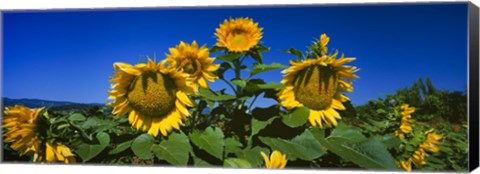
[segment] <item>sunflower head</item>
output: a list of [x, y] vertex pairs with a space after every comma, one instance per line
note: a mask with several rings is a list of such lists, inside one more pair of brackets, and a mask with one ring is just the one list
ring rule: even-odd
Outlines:
[[175, 69], [165, 67], [165, 62], [161, 62], [157, 64], [152, 60], [148, 58], [148, 64], [141, 63], [134, 66], [124, 63], [115, 63], [114, 67], [116, 71], [115, 76], [110, 81], [114, 83], [111, 91], [108, 91], [110, 98], [114, 101], [106, 105], [114, 107], [112, 112], [117, 119], [128, 113], [129, 113], [128, 119], [133, 128], [145, 131], [154, 136], [157, 136], [159, 131], [165, 136], [173, 129], [179, 129], [179, 126], [183, 124], [182, 119], [190, 115], [187, 106], [194, 106], [193, 102], [187, 95], [193, 93], [193, 89], [186, 79], [188, 75], [177, 71]]
[[191, 45], [187, 43], [182, 42], [174, 48], [169, 49], [170, 54], [166, 54], [166, 62], [173, 68], [188, 74], [188, 80], [191, 81], [194, 87], [199, 86], [206, 88], [208, 88], [208, 84], [206, 80], [214, 82], [218, 77], [212, 73], [218, 69], [220, 65], [218, 64], [213, 64], [214, 58], [209, 58], [209, 51], [205, 44], [199, 48], [197, 42], [193, 41]]
[[261, 154], [263, 158], [265, 163], [265, 167], [271, 169], [282, 169], [286, 166], [288, 159], [287, 161], [286, 155], [285, 155], [280, 152], [276, 150], [274, 150], [269, 157], [263, 152], [261, 152]]
[[[290, 62], [291, 66], [283, 71], [284, 79], [280, 82], [287, 87], [278, 93], [280, 104], [289, 110], [299, 107], [307, 107], [310, 111], [309, 120], [312, 125], [321, 127], [325, 124], [330, 127], [338, 125], [336, 119], [341, 119], [340, 114], [335, 110], [345, 110], [345, 106], [341, 103], [348, 101], [348, 98], [341, 93], [344, 92], [351, 92], [353, 89], [350, 80], [358, 78], [354, 73], [359, 70], [354, 67], [344, 65], [345, 63], [352, 62], [356, 58], [345, 58], [343, 55], [337, 59], [336, 54], [303, 60], [299, 62], [293, 61]], [[322, 35], [320, 42], [319, 52], [326, 53], [326, 45], [329, 39], [327, 35]]]
[[41, 112], [44, 108], [37, 108], [31, 109], [20, 105], [16, 105], [12, 107], [6, 107], [4, 113], [3, 127], [7, 130], [3, 136], [5, 137], [4, 141], [8, 143], [12, 143], [10, 147], [14, 150], [22, 152], [19, 155], [27, 155], [36, 157], [40, 156], [40, 152], [41, 140], [37, 131], [39, 126], [38, 121], [41, 119], [38, 119]]
[[69, 153], [64, 153], [63, 154], [62, 158], [57, 158], [57, 160], [49, 160], [50, 150], [52, 146], [48, 143], [46, 143], [47, 136], [47, 132], [49, 124], [47, 118], [43, 116], [44, 108], [35, 108], [31, 109], [20, 105], [16, 105], [13, 107], [6, 107], [4, 113], [3, 127], [7, 130], [4, 135], [4, 141], [8, 143], [12, 143], [10, 147], [14, 150], [19, 151], [21, 156], [26, 155], [33, 157], [34, 162], [40, 161], [43, 162], [55, 162], [60, 161], [67, 163], [75, 162], [75, 158], [74, 155], [67, 146], [63, 145], [58, 149], [60, 154], [66, 151], [67, 148]]
[[241, 52], [250, 50], [252, 47], [256, 46], [262, 37], [262, 32], [263, 28], [258, 28], [258, 23], [254, 23], [252, 19], [246, 18], [238, 18], [234, 19], [230, 18], [229, 20], [225, 20], [216, 30], [215, 36], [217, 37], [217, 46], [226, 48], [232, 52]]

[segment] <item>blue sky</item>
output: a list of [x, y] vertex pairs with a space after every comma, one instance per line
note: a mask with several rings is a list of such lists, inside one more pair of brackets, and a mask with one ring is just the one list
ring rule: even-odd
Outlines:
[[[163, 59], [169, 48], [175, 46], [181, 41], [190, 42], [194, 40], [209, 47], [215, 44], [214, 32], [221, 22], [230, 17], [251, 17], [264, 29], [262, 44], [272, 49], [263, 55], [266, 63], [278, 62], [287, 65], [292, 56], [279, 50], [292, 48], [303, 50], [322, 33], [327, 33], [330, 37], [329, 50], [337, 49], [348, 57], [356, 57], [357, 60], [349, 64], [361, 68], [357, 74], [361, 78], [354, 81], [354, 92], [347, 94], [354, 104], [363, 104], [369, 100], [393, 93], [398, 89], [409, 85], [419, 78], [430, 77], [435, 86], [441, 89], [463, 91], [467, 83], [467, 3], [448, 4], [389, 5], [365, 5], [274, 7], [178, 8], [103, 10], [10, 12], [3, 12], [3, 58], [2, 77], [3, 97], [16, 98], [32, 98], [89, 103], [104, 103], [108, 96], [106, 92], [110, 87], [108, 80], [113, 74], [113, 62], [136, 63], [156, 54], [158, 59]], [[266, 73], [258, 77], [277, 82], [281, 80], [280, 70]], [[210, 85], [215, 89], [228, 88], [221, 80]], [[266, 106], [275, 102], [268, 100], [259, 100], [258, 106]], [[254, 63], [248, 59], [247, 64]]]

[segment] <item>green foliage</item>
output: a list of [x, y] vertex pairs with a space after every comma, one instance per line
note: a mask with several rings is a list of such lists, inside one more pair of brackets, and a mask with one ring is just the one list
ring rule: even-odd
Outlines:
[[157, 144], [153, 145], [152, 150], [156, 156], [157, 158], [166, 160], [167, 161], [171, 164], [173, 165], [177, 165], [182, 166], [186, 165], [189, 159], [189, 155], [192, 149], [189, 142], [189, 139], [185, 134], [181, 133], [172, 133], [168, 138], [168, 139], [161, 142], [157, 146]]
[[280, 151], [286, 155], [288, 159], [293, 161], [298, 159], [307, 160], [311, 160], [315, 159], [319, 157], [325, 153], [322, 149], [322, 145], [317, 141], [315, 139], [313, 135], [309, 131], [305, 131], [305, 132], [290, 140], [280, 139], [281, 138], [260, 137], [260, 140], [264, 143], [268, 145], [271, 149], [275, 149]]
[[214, 129], [211, 127], [209, 127], [202, 132], [198, 131], [193, 131], [189, 136], [191, 140], [195, 145], [204, 150], [215, 157], [219, 159], [223, 159], [223, 152], [225, 143], [223, 137], [224, 139], [224, 135], [223, 132], [219, 129], [218, 128]]

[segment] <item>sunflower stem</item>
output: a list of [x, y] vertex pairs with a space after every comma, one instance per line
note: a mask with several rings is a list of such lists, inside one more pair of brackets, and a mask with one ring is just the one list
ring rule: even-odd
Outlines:
[[232, 89], [235, 94], [236, 96], [237, 94], [237, 92], [234, 86], [229, 82], [223, 78], [218, 78], [223, 81]]
[[258, 96], [259, 95], [255, 95], [254, 99], [252, 101], [248, 107], [248, 112], [250, 112], [251, 108], [255, 102]]

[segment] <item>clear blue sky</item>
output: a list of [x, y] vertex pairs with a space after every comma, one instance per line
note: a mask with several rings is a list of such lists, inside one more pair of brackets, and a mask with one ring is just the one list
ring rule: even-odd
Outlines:
[[[116, 10], [5, 12], [3, 16], [3, 63], [2, 76], [3, 97], [16, 98], [32, 98], [89, 103], [105, 103], [110, 85], [108, 80], [113, 74], [113, 62], [137, 63], [144, 60], [147, 55], [152, 57], [156, 52], [157, 60], [163, 58], [169, 47], [173, 47], [181, 41], [190, 42], [194, 40], [209, 47], [215, 44], [214, 31], [223, 20], [230, 17], [252, 17], [264, 30], [262, 43], [272, 49], [263, 55], [266, 63], [278, 62], [287, 65], [292, 56], [278, 50], [292, 47], [302, 50], [322, 33], [327, 33], [330, 37], [329, 50], [337, 49], [349, 57], [356, 57], [357, 60], [349, 64], [361, 68], [357, 74], [361, 77], [354, 82], [354, 92], [347, 94], [354, 104], [363, 104], [369, 100], [393, 93], [399, 88], [407, 86], [419, 78], [430, 77], [435, 86], [441, 89], [464, 91], [467, 83], [467, 3], [457, 3], [455, 4], [411, 5], [327, 6], [223, 8], [146, 9]], [[280, 71], [273, 71], [257, 77], [276, 82], [281, 80]], [[211, 84], [214, 89], [226, 88], [222, 81]], [[270, 100], [260, 100], [259, 106], [265, 106], [275, 102]], [[254, 61], [246, 61], [250, 65]]]

